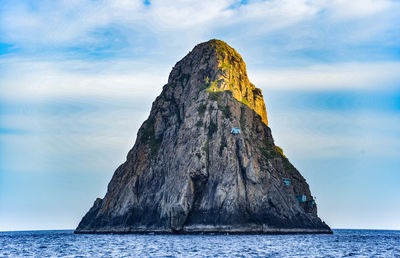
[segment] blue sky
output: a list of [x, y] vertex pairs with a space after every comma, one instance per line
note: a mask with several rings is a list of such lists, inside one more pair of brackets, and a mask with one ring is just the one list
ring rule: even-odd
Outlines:
[[138, 128], [148, 115], [152, 102], [166, 82], [171, 68], [198, 43], [214, 38], [224, 40], [238, 51], [246, 62], [250, 80], [263, 91], [271, 128], [276, 142], [305, 177], [317, 199], [320, 217], [334, 228], [367, 228], [400, 229], [400, 187], [400, 2], [387, 0], [302, 0], [236, 1], [232, 0], [176, 1], [89, 1], [85, 0], [59, 1], [0, 1], [0, 230], [47, 229], [74, 228], [96, 198], [104, 196], [107, 184], [117, 166], [123, 162], [129, 149], [133, 146]]

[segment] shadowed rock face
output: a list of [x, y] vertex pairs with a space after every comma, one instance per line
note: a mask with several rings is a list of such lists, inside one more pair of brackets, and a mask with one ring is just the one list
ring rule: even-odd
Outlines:
[[[180, 233], [205, 232], [260, 233], [331, 233], [330, 228], [317, 217], [317, 208], [306, 181], [297, 170], [275, 146], [267, 120], [267, 115], [261, 91], [248, 81], [245, 64], [239, 54], [225, 43], [218, 40], [211, 40], [197, 46], [185, 57], [175, 65], [162, 92], [153, 103], [149, 117], [140, 128], [135, 145], [128, 153], [127, 160], [115, 172], [103, 199], [98, 198], [78, 226], [76, 233], [113, 233], [146, 232]], [[229, 134], [232, 127], [241, 128], [241, 133], [237, 135]], [[290, 185], [284, 184], [284, 180], [290, 181]], [[299, 202], [302, 197], [306, 202]]]

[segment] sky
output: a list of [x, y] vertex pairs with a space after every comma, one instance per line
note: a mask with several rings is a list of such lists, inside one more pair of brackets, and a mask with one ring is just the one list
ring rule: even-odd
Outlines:
[[42, 229], [74, 229], [97, 197], [103, 197], [108, 183], [117, 167], [126, 160], [126, 155], [134, 143], [138, 129], [149, 113], [152, 102], [161, 91], [173, 66], [197, 44], [213, 38], [224, 40], [238, 51], [246, 63], [250, 81], [263, 91], [269, 122], [276, 144], [282, 147], [286, 155], [306, 179], [317, 202], [319, 216], [333, 228], [380, 229], [400, 229], [400, 80], [400, 0], [279, 0], [258, 1], [214, 0], [192, 1], [149, 0], [145, 1], [109, 0], [0, 0], [0, 231]]

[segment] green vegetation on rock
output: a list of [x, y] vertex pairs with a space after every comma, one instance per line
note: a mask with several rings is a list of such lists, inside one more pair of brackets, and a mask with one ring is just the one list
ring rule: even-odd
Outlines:
[[214, 133], [218, 130], [218, 124], [215, 122], [211, 120], [208, 128], [208, 137], [211, 138]]
[[295, 169], [295, 168], [289, 161], [286, 157], [283, 157], [282, 159], [284, 166], [285, 171], [293, 169]]
[[233, 57], [238, 60], [242, 60], [241, 56], [237, 53], [237, 51], [232, 48], [225, 43], [224, 41], [214, 39], [209, 41], [210, 45], [214, 46], [218, 55], [221, 57], [229, 56]]
[[272, 159], [276, 157], [277, 157], [277, 153], [272, 149], [267, 147], [263, 147], [257, 146], [257, 147], [260, 151], [263, 156], [267, 159]]
[[202, 152], [203, 150], [206, 154], [207, 159], [208, 161], [209, 155], [209, 140], [207, 140], [205, 144], [202, 148]]
[[232, 65], [228, 63], [223, 63], [221, 66], [222, 69], [225, 70], [231, 70], [232, 69]]
[[205, 103], [201, 103], [198, 108], [198, 110], [197, 108], [200, 117], [203, 117], [206, 110], [207, 105]]
[[278, 146], [275, 146], [276, 149], [285, 159], [286, 157], [283, 152], [282, 148]]
[[231, 116], [231, 112], [228, 106], [222, 105], [223, 104], [218, 104], [218, 109], [223, 113], [226, 118], [230, 118]]
[[219, 101], [220, 95], [221, 97], [221, 92], [209, 92], [209, 96], [210, 100], [217, 101]]
[[242, 97], [241, 102], [246, 105], [249, 106], [249, 103], [247, 97]]
[[222, 89], [218, 88], [218, 80], [213, 80], [215, 81], [212, 81], [209, 83], [207, 88], [206, 89], [207, 92], [218, 92], [223, 91]]
[[160, 148], [162, 141], [162, 136], [158, 139], [156, 138], [154, 130], [154, 125], [155, 121], [154, 118], [149, 118], [145, 124], [145, 125], [142, 132], [141, 140], [145, 143], [150, 147], [150, 153], [152, 158], [156, 157]]
[[196, 124], [197, 127], [202, 127], [203, 123], [202, 119], [201, 121], [200, 119]]

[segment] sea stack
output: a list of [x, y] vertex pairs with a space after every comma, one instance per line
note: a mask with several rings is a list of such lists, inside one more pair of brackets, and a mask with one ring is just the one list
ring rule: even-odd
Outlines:
[[317, 216], [317, 205], [304, 178], [275, 144], [268, 125], [267, 114], [261, 90], [255, 87], [248, 79], [244, 61], [236, 51], [224, 42], [219, 40], [212, 40], [195, 46], [193, 50], [174, 66], [161, 93], [153, 103], [149, 117], [140, 127], [135, 144], [128, 154], [126, 162], [119, 166], [114, 174], [103, 199], [98, 198], [79, 224], [74, 233], [262, 233], [266, 234], [283, 233], [332, 233], [331, 229]]

